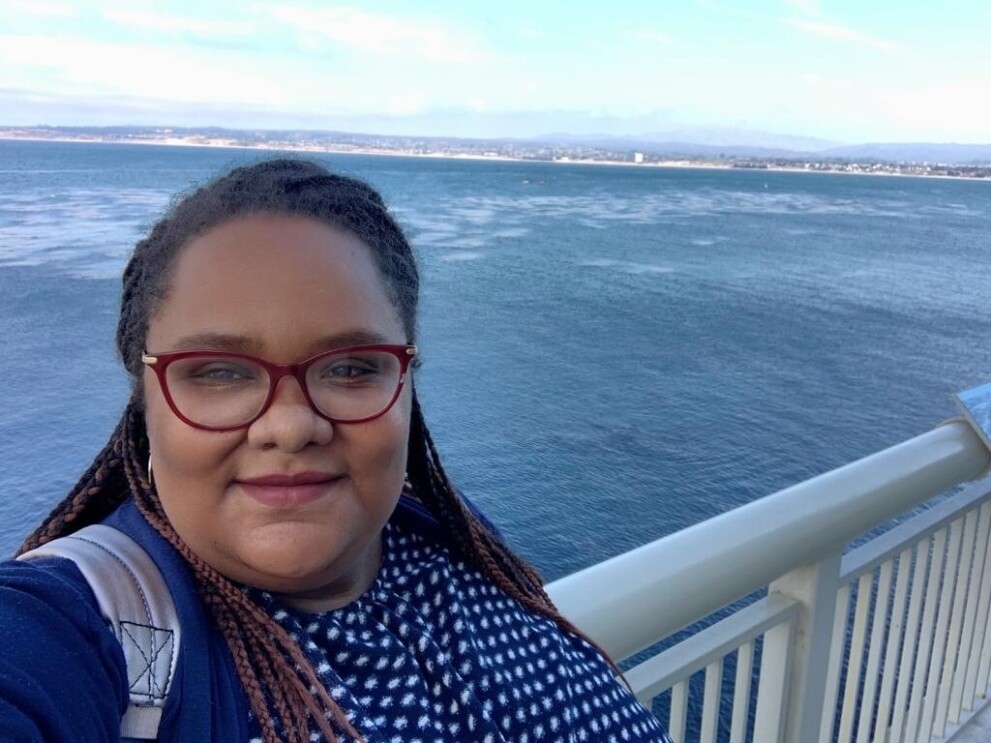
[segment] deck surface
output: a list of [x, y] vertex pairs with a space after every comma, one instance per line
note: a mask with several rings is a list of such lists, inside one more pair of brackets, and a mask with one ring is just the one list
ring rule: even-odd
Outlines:
[[991, 705], [977, 715], [952, 739], [954, 743], [987, 743], [991, 742]]

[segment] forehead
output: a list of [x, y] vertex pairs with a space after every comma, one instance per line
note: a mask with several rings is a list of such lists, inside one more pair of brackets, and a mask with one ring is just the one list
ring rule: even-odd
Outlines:
[[209, 335], [239, 337], [256, 351], [294, 356], [302, 345], [319, 343], [320, 338], [346, 334], [365, 334], [393, 342], [405, 342], [402, 326], [369, 247], [351, 233], [312, 219], [291, 216], [253, 215], [230, 220], [191, 240], [179, 253], [164, 295], [149, 323], [148, 349], [179, 349], [187, 338]]

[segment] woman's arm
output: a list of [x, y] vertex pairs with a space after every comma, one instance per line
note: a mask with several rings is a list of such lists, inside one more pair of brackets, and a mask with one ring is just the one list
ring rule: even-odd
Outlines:
[[64, 559], [40, 559], [28, 563], [6, 562], [0, 565], [0, 740], [53, 743], [119, 741], [120, 720], [128, 702], [127, 678], [122, 648], [101, 617], [93, 594], [74, 564]]

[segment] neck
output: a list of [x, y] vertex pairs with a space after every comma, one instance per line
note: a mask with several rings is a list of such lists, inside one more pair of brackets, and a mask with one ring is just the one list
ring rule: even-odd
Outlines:
[[295, 592], [288, 594], [274, 594], [287, 605], [296, 610], [307, 613], [316, 613], [330, 611], [346, 606], [367, 591], [377, 577], [382, 557], [382, 537], [380, 533], [369, 546], [365, 553], [357, 561], [356, 568], [334, 582], [309, 591]]

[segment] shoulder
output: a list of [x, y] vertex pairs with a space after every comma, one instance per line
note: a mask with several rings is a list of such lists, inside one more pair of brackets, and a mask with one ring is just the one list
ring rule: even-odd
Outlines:
[[[432, 541], [421, 532], [406, 531], [396, 522], [386, 531], [386, 551], [380, 578], [361, 610], [379, 618], [375, 626], [403, 628], [395, 634], [424, 669], [435, 667], [466, 686], [484, 689], [489, 714], [508, 733], [507, 739], [520, 740], [532, 733], [545, 736], [550, 729], [575, 740], [625, 740], [655, 743], [665, 742], [659, 723], [614, 676], [613, 670], [599, 650], [582, 637], [563, 630], [554, 620], [526, 606], [486, 574], [459, 558], [452, 559], [442, 542]], [[539, 719], [517, 717], [518, 709], [541, 709]]]
[[23, 618], [26, 612], [32, 621], [19, 625], [19, 629], [28, 632], [32, 626], [44, 626], [47, 621], [69, 622], [81, 632], [99, 639], [109, 632], [101, 618], [95, 598], [84, 577], [74, 563], [67, 559], [55, 558], [43, 558], [27, 562], [13, 561], [0, 562], [0, 618], [7, 622]]
[[127, 704], [127, 679], [121, 647], [102, 619], [94, 597], [81, 573], [70, 560], [51, 558], [26, 563], [11, 561], [0, 564], [0, 740], [36, 740], [91, 741], [116, 740], [119, 735], [120, 718]]
[[[167, 700], [160, 730], [160, 740], [193, 740], [201, 737], [216, 741], [236, 741], [247, 739], [247, 703], [228, 646], [215, 622], [200, 599], [190, 567], [172, 545], [148, 523], [131, 500], [127, 500], [102, 523], [126, 534], [144, 549], [162, 575], [172, 599], [181, 633], [178, 656], [177, 675]], [[188, 689], [195, 689], [197, 693], [188, 693]]]

